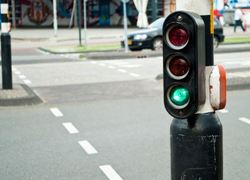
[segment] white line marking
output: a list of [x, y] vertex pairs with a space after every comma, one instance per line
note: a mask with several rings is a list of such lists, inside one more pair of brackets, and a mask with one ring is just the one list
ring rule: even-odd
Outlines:
[[98, 62], [92, 61], [91, 62], [92, 64], [96, 64]]
[[24, 75], [19, 75], [19, 78], [22, 79], [26, 79], [26, 76]]
[[123, 180], [117, 173], [110, 165], [102, 165], [104, 166], [99, 166], [99, 167], [102, 171], [108, 178], [110, 180]]
[[108, 66], [109, 69], [115, 69], [115, 67], [113, 66]]
[[70, 122], [66, 122], [62, 124], [70, 134], [74, 134], [79, 133], [79, 132], [74, 125]]
[[102, 63], [98, 64], [101, 66], [106, 66], [106, 64]]
[[27, 80], [23, 80], [24, 83], [27, 84], [31, 84], [31, 81], [26, 79]]
[[244, 62], [239, 62], [239, 64], [243, 66], [247, 66], [250, 65], [250, 62], [248, 61]]
[[12, 71], [17, 71], [17, 69], [13, 67], [12, 66]]
[[223, 110], [219, 110], [219, 112], [225, 114], [223, 113], [228, 113], [229, 111], [225, 109], [221, 109]]
[[250, 124], [250, 119], [248, 119], [244, 117], [240, 117], [239, 120], [245, 123]]
[[130, 73], [131, 76], [135, 77], [139, 77], [141, 75], [134, 73]]
[[130, 64], [132, 65], [124, 65], [121, 67], [128, 68], [137, 68], [142, 66], [140, 65], [134, 65]]
[[92, 154], [97, 154], [98, 153], [96, 149], [87, 141], [86, 140], [84, 141], [80, 141], [78, 142], [83, 149], [84, 149], [86, 153], [91, 155]]
[[122, 73], [126, 73], [127, 71], [123, 69], [118, 69], [117, 71], [121, 72]]
[[54, 108], [50, 108], [50, 110], [53, 114], [54, 116], [59, 117], [63, 117], [63, 113], [57, 108], [56, 107]]
[[20, 71], [16, 71], [14, 72], [16, 75], [20, 75], [22, 73]]

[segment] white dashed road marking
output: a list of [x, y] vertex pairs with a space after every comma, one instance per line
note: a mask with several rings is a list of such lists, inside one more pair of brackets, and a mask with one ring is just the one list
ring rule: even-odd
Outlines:
[[102, 63], [98, 64], [101, 66], [106, 66], [106, 64]]
[[22, 79], [26, 79], [26, 76], [24, 75], [19, 75], [19, 78]]
[[228, 113], [229, 111], [225, 109], [221, 109], [223, 110], [219, 110], [219, 112], [225, 114], [223, 113]]
[[86, 153], [90, 155], [93, 154], [97, 154], [98, 153], [96, 149], [87, 141], [86, 140], [84, 141], [80, 141], [78, 142], [83, 149], [84, 149]]
[[121, 72], [122, 73], [126, 73], [127, 71], [123, 69], [118, 69], [117, 71]]
[[31, 84], [31, 81], [26, 79], [22, 81], [26, 84]]
[[227, 78], [230, 79], [236, 77], [243, 78], [250, 77], [250, 71], [246, 71], [242, 72], [237, 72], [231, 73], [227, 73]]
[[19, 71], [15, 71], [16, 76], [17, 75], [20, 75], [22, 73]]
[[65, 128], [70, 134], [74, 134], [79, 133], [79, 132], [74, 125], [70, 122], [66, 122], [62, 124]]
[[250, 119], [244, 117], [240, 117], [239, 120], [245, 123], [250, 124]]
[[123, 180], [113, 168], [109, 165], [102, 165], [104, 166], [99, 166], [99, 167], [102, 171], [108, 178], [110, 180]]
[[55, 117], [62, 117], [63, 115], [63, 113], [57, 108], [50, 108], [50, 110], [53, 114]]
[[141, 75], [134, 73], [130, 73], [131, 76], [135, 77], [139, 77]]
[[115, 67], [113, 66], [108, 66], [109, 69], [115, 69]]

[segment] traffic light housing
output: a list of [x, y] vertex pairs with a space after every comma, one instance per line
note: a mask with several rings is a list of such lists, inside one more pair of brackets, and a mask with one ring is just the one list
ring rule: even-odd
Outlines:
[[205, 25], [203, 19], [197, 14], [191, 12], [177, 11], [167, 17], [163, 25], [163, 64], [164, 102], [166, 110], [174, 117], [182, 119], [190, 117], [197, 112], [199, 106], [205, 102], [205, 64], [206, 60], [205, 49]]

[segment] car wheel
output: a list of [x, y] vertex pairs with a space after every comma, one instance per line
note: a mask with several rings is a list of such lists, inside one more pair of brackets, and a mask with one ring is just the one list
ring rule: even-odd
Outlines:
[[157, 37], [153, 40], [152, 49], [155, 50], [161, 50], [163, 45], [162, 40], [162, 38], [161, 37]]
[[219, 41], [217, 37], [215, 36], [214, 35], [213, 45], [214, 43], [214, 48], [217, 48], [219, 45]]

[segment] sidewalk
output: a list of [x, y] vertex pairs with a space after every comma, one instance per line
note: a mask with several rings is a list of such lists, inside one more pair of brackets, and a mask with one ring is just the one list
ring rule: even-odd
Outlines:
[[[79, 45], [79, 30], [75, 28], [59, 28], [57, 34], [57, 36], [54, 35], [54, 31], [53, 28], [47, 29], [49, 28], [43, 29], [13, 29], [11, 33], [12, 43], [13, 41], [13, 47], [17, 48], [19, 47], [23, 47], [23, 43], [25, 42], [29, 44], [29, 46], [36, 47], [41, 47], [49, 45], [50, 46], [75, 46]], [[87, 42], [88, 44], [113, 43], [120, 43], [123, 37], [124, 32], [123, 28], [90, 28], [88, 29], [87, 30]], [[82, 44], [86, 43], [85, 42], [84, 35], [84, 29], [81, 30], [82, 38]], [[129, 28], [127, 32], [131, 32], [136, 30], [136, 28]]]
[[[75, 46], [79, 45], [79, 32], [77, 28], [59, 28], [56, 36], [55, 37], [53, 28], [44, 28], [40, 29], [13, 29], [11, 33], [12, 42], [14, 48], [24, 47], [24, 43], [30, 47], [34, 47], [53, 46]], [[123, 38], [124, 32], [124, 28], [88, 28], [87, 31], [87, 44], [91, 44], [119, 43]], [[246, 37], [246, 36], [250, 37], [250, 26], [247, 32], [242, 32], [240, 28], [238, 28], [236, 33], [233, 32], [233, 27], [229, 26], [224, 27], [224, 31], [225, 37]], [[81, 30], [82, 38], [82, 44], [86, 43], [85, 42], [84, 35], [84, 29]], [[136, 28], [129, 28], [127, 32], [132, 32], [140, 29]]]

